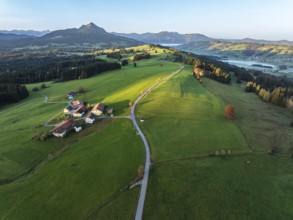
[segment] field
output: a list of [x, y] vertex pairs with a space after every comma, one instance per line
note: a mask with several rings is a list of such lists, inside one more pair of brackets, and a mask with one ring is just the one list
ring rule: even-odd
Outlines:
[[[139, 188], [124, 191], [137, 176], [137, 170], [139, 166], [144, 164], [144, 149], [140, 137], [136, 135], [131, 122], [124, 119], [104, 120], [96, 122], [94, 126], [87, 128], [78, 134], [73, 134], [63, 139], [51, 138], [44, 142], [35, 140], [35, 136], [51, 129], [42, 125], [54, 116], [59, 114], [67, 104], [68, 100], [66, 94], [70, 91], [76, 91], [80, 87], [84, 87], [87, 92], [80, 95], [76, 98], [91, 103], [102, 102], [113, 108], [115, 115], [129, 115], [129, 101], [133, 101], [146, 89], [159, 79], [178, 69], [178, 65], [170, 63], [161, 66], [161, 62], [154, 59], [137, 61], [137, 68], [130, 64], [120, 70], [107, 72], [88, 79], [51, 84], [47, 81], [48, 88], [43, 89], [19, 103], [2, 108], [0, 112], [1, 116], [0, 121], [1, 126], [0, 139], [0, 163], [1, 167], [0, 174], [1, 183], [0, 192], [0, 219], [82, 219], [88, 217], [92, 219], [131, 219], [135, 210]], [[40, 84], [26, 85], [30, 91], [35, 87], [39, 88]], [[48, 96], [48, 103], [44, 103], [44, 96]]]
[[[205, 78], [202, 86], [191, 75], [191, 70], [187, 69], [156, 89], [145, 98], [138, 109], [138, 115], [145, 118], [143, 128], [150, 142], [153, 162], [144, 215], [144, 219], [285, 219], [291, 219], [293, 215], [292, 204], [293, 198], [291, 182], [293, 178], [292, 171], [292, 161], [289, 157], [289, 149], [293, 139], [289, 124], [292, 113], [285, 109], [262, 102], [256, 95], [243, 93], [243, 88], [235, 83], [231, 86], [222, 84]], [[234, 122], [224, 120], [223, 113], [224, 106], [231, 102], [236, 110], [236, 118]], [[231, 150], [231, 156], [215, 157], [209, 157], [208, 153], [222, 150]], [[266, 154], [267, 149], [276, 145], [281, 147], [277, 157]]]
[[[292, 207], [293, 205], [293, 188], [292, 184], [293, 179], [292, 170], [293, 163], [291, 158], [273, 158], [269, 155], [253, 156], [255, 155], [247, 156], [229, 157], [224, 159], [218, 158], [179, 161], [160, 165], [152, 170], [151, 175], [144, 219], [234, 219], [292, 219], [293, 213]], [[249, 165], [246, 161], [250, 161]]]
[[152, 91], [142, 102], [138, 108], [137, 115], [146, 119], [142, 127], [149, 138], [153, 160], [157, 161], [175, 159], [195, 156], [205, 156], [218, 150], [229, 150], [233, 153], [239, 153], [248, 152], [249, 149], [243, 136], [237, 126], [231, 121], [226, 120], [223, 116], [225, 105], [219, 98], [208, 92], [199, 84], [191, 74], [192, 70], [189, 66], [184, 68], [186, 69], [162, 85]]
[[[255, 95], [245, 93], [241, 84], [226, 85], [204, 78], [201, 85], [192, 75], [192, 66], [186, 66], [183, 70], [171, 79], [156, 87], [140, 101], [136, 109], [136, 117], [145, 119], [140, 125], [150, 145], [152, 165], [144, 211], [144, 219], [293, 219], [292, 159], [290, 158], [293, 135], [290, 125], [293, 112], [264, 102]], [[133, 102], [139, 95], [157, 81], [177, 70], [179, 64], [159, 61], [157, 58], [169, 56], [169, 51], [157, 50], [152, 49], [152, 59], [137, 61], [137, 68], [131, 63], [119, 70], [104, 73], [88, 79], [71, 81], [63, 83], [45, 83], [48, 87], [30, 95], [27, 99], [19, 103], [4, 107], [0, 111], [0, 219], [133, 219], [136, 209], [139, 187], [127, 189], [137, 177], [139, 167], [145, 163], [145, 154], [143, 144], [133, 127], [132, 122], [125, 119], [113, 118], [98, 120], [93, 126], [86, 126], [81, 133], [74, 133], [63, 139], [51, 138], [43, 142], [35, 140], [35, 136], [49, 130], [43, 124], [53, 117], [60, 114], [68, 102], [66, 94], [71, 91], [77, 91], [79, 87], [85, 88], [86, 92], [78, 95], [76, 99], [83, 100], [91, 104], [102, 102], [113, 108], [115, 117], [129, 115], [129, 101]], [[224, 119], [224, 107], [230, 103], [235, 107], [236, 119], [232, 121]], [[276, 155], [270, 155], [266, 152], [276, 146], [278, 151]], [[30, 91], [41, 84], [26, 85]], [[136, 50], [145, 50], [148, 46], [140, 46]], [[44, 96], [48, 96], [48, 103], [44, 103]]]

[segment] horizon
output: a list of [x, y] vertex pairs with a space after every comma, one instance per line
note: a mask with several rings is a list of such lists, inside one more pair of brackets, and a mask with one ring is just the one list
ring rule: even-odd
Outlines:
[[[202, 34], [212, 38], [221, 39], [241, 39], [248, 38], [280, 41], [281, 40], [293, 41], [293, 26], [289, 21], [293, 19], [290, 9], [293, 7], [293, 3], [289, 0], [261, 0], [257, 2], [250, 0], [246, 1], [234, 2], [230, 0], [225, 0], [221, 2], [214, 2], [210, 0], [203, 2], [195, 2], [191, 0], [186, 0], [184, 4], [171, 0], [162, 0], [158, 2], [151, 0], [147, 2], [119, 2], [114, 0], [105, 2], [89, 0], [86, 4], [78, 0], [57, 2], [57, 0], [45, 1], [28, 0], [25, 3], [19, 0], [0, 0], [0, 30], [17, 30], [52, 31], [71, 28], [78, 28], [84, 24], [92, 22], [98, 26], [104, 28], [107, 32], [128, 33], [156, 33], [164, 31], [173, 32], [177, 32], [181, 34], [196, 33]], [[172, 16], [177, 13], [179, 16]]]

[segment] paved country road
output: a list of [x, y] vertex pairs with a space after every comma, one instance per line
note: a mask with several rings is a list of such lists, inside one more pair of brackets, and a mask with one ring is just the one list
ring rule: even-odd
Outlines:
[[131, 107], [131, 112], [130, 117], [137, 131], [141, 137], [144, 144], [145, 149], [146, 153], [146, 157], [144, 169], [144, 176], [141, 183], [141, 187], [136, 213], [135, 220], [140, 220], [142, 219], [144, 204], [146, 193], [148, 181], [150, 165], [151, 165], [150, 156], [150, 148], [146, 139], [144, 135], [139, 126], [135, 117], [135, 108], [139, 101], [155, 87], [160, 84], [168, 80], [175, 75], [181, 71], [181, 70], [185, 67], [181, 65], [179, 69], [175, 72], [170, 75], [170, 76], [166, 77], [159, 81], [154, 84], [142, 94], [138, 97], [134, 103], [132, 109]]

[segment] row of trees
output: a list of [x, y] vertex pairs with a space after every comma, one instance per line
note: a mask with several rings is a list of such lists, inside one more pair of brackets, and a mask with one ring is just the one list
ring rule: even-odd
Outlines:
[[0, 86], [0, 106], [2, 105], [11, 103], [19, 101], [29, 96], [29, 93], [27, 89], [24, 85], [7, 83], [1, 83]]
[[262, 99], [267, 102], [270, 102], [276, 105], [282, 106], [283, 107], [290, 106], [291, 104], [291, 98], [293, 94], [293, 87], [276, 87], [266, 88], [261, 85], [256, 83], [257, 82], [248, 82], [245, 89], [246, 92], [253, 92], [259, 96]]
[[196, 59], [189, 60], [191, 59], [186, 60], [186, 62], [191, 64], [194, 65], [194, 69], [193, 73], [198, 77], [202, 77], [205, 76], [217, 81], [228, 84], [231, 82], [231, 76], [229, 73], [225, 72], [219, 67], [215, 65], [212, 61], [206, 62], [208, 61], [203, 61], [202, 59], [196, 58]]
[[144, 59], [149, 59], [150, 58], [150, 54], [148, 53], [142, 53], [144, 54], [140, 54], [134, 55], [131, 59], [132, 61], [136, 61]]

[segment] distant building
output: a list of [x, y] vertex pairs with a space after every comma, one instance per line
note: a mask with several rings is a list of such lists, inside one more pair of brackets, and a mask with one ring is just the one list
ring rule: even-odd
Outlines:
[[75, 125], [75, 121], [71, 119], [70, 119], [66, 121], [65, 121], [60, 124], [54, 129], [52, 131], [54, 136], [59, 137], [63, 137], [71, 131]]
[[71, 92], [67, 94], [68, 99], [74, 99], [76, 95], [76, 93], [75, 93], [71, 91]]
[[86, 113], [87, 109], [86, 110], [85, 106], [82, 106], [80, 107], [74, 111], [73, 116], [74, 117], [81, 117]]
[[84, 106], [84, 102], [79, 100], [75, 100], [77, 101], [73, 101], [72, 104], [73, 108], [77, 108], [83, 106]]
[[92, 124], [96, 121], [96, 117], [93, 113], [89, 113], [87, 117], [85, 119], [85, 123]]
[[73, 111], [73, 107], [70, 105], [68, 106], [65, 108], [64, 108], [63, 112], [66, 114], [71, 114], [69, 113]]
[[93, 108], [91, 112], [95, 115], [97, 116], [101, 116], [103, 113], [104, 115], [105, 105], [101, 103], [97, 103], [99, 104], [96, 104]]
[[65, 108], [64, 109], [64, 113], [67, 114], [73, 115], [74, 112], [75, 114], [75, 111], [81, 107], [84, 107], [84, 102], [79, 100], [75, 100], [77, 101], [74, 101], [69, 105]]

